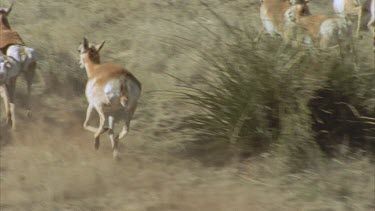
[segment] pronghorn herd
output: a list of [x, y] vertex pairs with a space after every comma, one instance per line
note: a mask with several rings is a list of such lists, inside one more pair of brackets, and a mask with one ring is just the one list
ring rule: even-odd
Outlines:
[[[113, 150], [113, 157], [118, 158], [118, 141], [125, 137], [130, 127], [130, 122], [137, 107], [137, 103], [141, 93], [141, 84], [134, 75], [119, 65], [112, 63], [101, 63], [100, 52], [104, 44], [94, 45], [84, 38], [82, 44], [78, 47], [81, 68], [86, 70], [87, 80], [85, 95], [89, 104], [87, 108], [86, 118], [83, 125], [84, 129], [94, 133], [94, 145], [95, 149], [99, 148], [101, 134], [108, 132]], [[357, 36], [364, 17], [369, 17], [369, 21], [366, 25], [373, 35], [373, 43], [375, 52], [375, 0], [367, 0], [363, 5], [356, 0], [333, 0], [333, 7], [337, 15], [321, 15], [311, 14], [308, 4], [310, 0], [261, 0], [260, 17], [266, 31], [273, 36], [280, 35], [286, 42], [295, 42], [300, 32], [305, 40], [311, 40], [318, 48], [326, 48], [346, 41], [352, 37], [351, 22], [348, 17], [352, 15], [358, 16]], [[0, 8], [0, 95], [3, 99], [5, 105], [6, 121], [9, 126], [15, 127], [14, 98], [16, 81], [19, 75], [24, 74], [27, 84], [27, 110], [30, 111], [31, 87], [37, 63], [34, 49], [26, 46], [16, 32], [11, 29], [8, 20], [8, 16], [12, 9], [13, 4], [8, 8]], [[88, 125], [94, 109], [99, 115], [99, 127]], [[124, 120], [124, 125], [120, 133], [116, 134], [114, 128], [116, 119]], [[122, 114], [117, 113], [122, 110]]]
[[333, 8], [337, 15], [329, 15], [311, 14], [308, 4], [310, 0], [261, 0], [260, 15], [261, 20], [266, 31], [273, 36], [277, 34], [283, 37], [288, 42], [296, 41], [295, 40], [299, 32], [302, 31], [303, 36], [307, 39], [313, 42], [314, 45], [320, 48], [326, 48], [344, 42], [351, 42], [352, 34], [352, 30], [350, 16], [354, 15], [358, 17], [358, 20], [356, 37], [358, 37], [364, 16], [370, 19], [367, 24], [367, 28], [372, 32], [373, 38], [374, 52], [375, 50], [375, 0], [367, 0], [362, 4], [357, 0], [333, 0]]

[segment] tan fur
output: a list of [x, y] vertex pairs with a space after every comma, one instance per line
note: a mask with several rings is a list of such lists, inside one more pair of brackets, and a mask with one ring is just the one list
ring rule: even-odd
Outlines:
[[321, 48], [326, 48], [332, 46], [332, 44], [343, 44], [350, 49], [351, 47], [351, 39], [352, 35], [351, 30], [351, 23], [347, 19], [343, 17], [322, 15], [304, 15], [304, 8], [300, 5], [293, 5], [285, 14], [285, 20], [296, 23], [296, 27], [300, 27], [306, 31], [308, 36], [312, 39], [315, 44]]
[[309, 8], [307, 6], [308, 1], [306, 0], [290, 1], [292, 0], [263, 0], [261, 4], [260, 11], [260, 17], [262, 21], [264, 26], [269, 34], [273, 35], [276, 34], [283, 36], [285, 28], [284, 13], [289, 9], [292, 4], [300, 4], [305, 5], [305, 11], [304, 11], [306, 15], [310, 14]]

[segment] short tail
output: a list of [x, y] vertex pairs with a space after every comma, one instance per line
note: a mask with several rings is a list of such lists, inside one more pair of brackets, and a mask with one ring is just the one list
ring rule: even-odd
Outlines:
[[126, 88], [124, 84], [122, 84], [121, 87], [121, 93], [120, 102], [123, 107], [127, 107], [126, 106], [128, 100], [126, 96]]

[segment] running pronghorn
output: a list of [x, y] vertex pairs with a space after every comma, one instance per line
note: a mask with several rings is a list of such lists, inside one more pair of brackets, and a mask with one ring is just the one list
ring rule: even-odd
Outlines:
[[0, 55], [0, 95], [3, 99], [5, 107], [6, 118], [7, 124], [13, 128], [15, 127], [14, 103], [11, 101], [9, 92], [10, 88], [9, 85], [9, 81], [13, 80], [15, 78], [20, 74], [21, 68], [19, 63], [14, 58], [6, 56], [7, 55]]
[[285, 20], [296, 24], [296, 26], [300, 27], [306, 31], [308, 35], [316, 45], [323, 49], [338, 44], [342, 44], [350, 46], [351, 44], [352, 33], [351, 30], [351, 22], [346, 19], [347, 18], [337, 16], [317, 15], [304, 15], [304, 7], [301, 5], [294, 5], [285, 12]]
[[[104, 42], [97, 46], [89, 44], [88, 40], [84, 37], [83, 42], [79, 47], [80, 57], [80, 67], [85, 68], [88, 79], [86, 86], [86, 96], [89, 104], [87, 110], [86, 119], [83, 125], [85, 129], [94, 133], [94, 143], [95, 149], [99, 148], [100, 141], [99, 139], [101, 134], [108, 131], [113, 150], [113, 157], [118, 158], [118, 141], [124, 137], [128, 132], [130, 128], [130, 122], [137, 106], [137, 102], [141, 93], [141, 83], [128, 71], [119, 65], [112, 63], [107, 63], [101, 64], [100, 61], [99, 51], [102, 49]], [[115, 136], [114, 129], [115, 112], [120, 110], [124, 111], [123, 116], [119, 118], [125, 120], [125, 123], [121, 132]], [[100, 122], [98, 128], [88, 125], [90, 118], [94, 108], [98, 112]], [[109, 127], [104, 127], [106, 120], [108, 123]]]
[[[27, 84], [27, 99], [26, 101], [27, 113], [30, 114], [30, 110], [31, 104], [30, 105], [31, 95], [31, 88], [33, 79], [35, 74], [36, 64], [37, 64], [35, 52], [33, 48], [27, 47], [24, 44], [18, 33], [12, 30], [8, 20], [8, 16], [12, 10], [13, 4], [8, 8], [0, 8], [0, 50], [5, 54], [17, 60], [21, 66], [21, 71], [25, 77]], [[14, 94], [17, 77], [12, 77], [8, 84], [9, 88], [9, 98], [11, 103], [14, 103]]]
[[358, 17], [357, 24], [356, 36], [358, 39], [362, 24], [362, 20], [368, 16], [370, 16], [370, 21], [367, 25], [370, 30], [372, 30], [371, 25], [374, 19], [374, 11], [373, 7], [374, 3], [374, 0], [366, 0], [366, 2], [362, 4], [361, 4], [360, 0], [333, 0], [333, 5], [334, 11], [338, 14], [348, 15], [350, 16], [354, 15]]
[[304, 15], [311, 15], [308, 6], [307, 7], [308, 0], [261, 0], [260, 17], [264, 27], [269, 34], [273, 36], [276, 35], [280, 35], [284, 38], [290, 36], [289, 34], [285, 34], [291, 31], [285, 23], [284, 15], [287, 10], [293, 5], [301, 5], [304, 9], [303, 11]]

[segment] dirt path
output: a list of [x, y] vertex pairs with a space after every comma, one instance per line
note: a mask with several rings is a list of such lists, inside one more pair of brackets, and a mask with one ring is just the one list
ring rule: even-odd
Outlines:
[[270, 202], [269, 197], [274, 194], [260, 186], [255, 185], [238, 177], [236, 169], [229, 167], [218, 169], [205, 167], [193, 161], [173, 157], [167, 152], [151, 150], [141, 146], [137, 141], [142, 138], [144, 132], [135, 123], [133, 129], [130, 133], [126, 144], [121, 143], [122, 159], [118, 162], [114, 162], [111, 157], [110, 145], [107, 138], [102, 138], [101, 147], [98, 152], [94, 150], [90, 133], [83, 131], [81, 124], [82, 116], [75, 117], [72, 113], [61, 111], [55, 111], [52, 118], [46, 111], [44, 117], [37, 117], [43, 111], [34, 111], [33, 119], [25, 120], [20, 117], [17, 130], [11, 134], [4, 133], [8, 141], [1, 148], [1, 190], [0, 207], [2, 211], [9, 210], [249, 210], [249, 206], [254, 210], [271, 210], [275, 208], [281, 209], [281, 198], [276, 199], [276, 194]]

